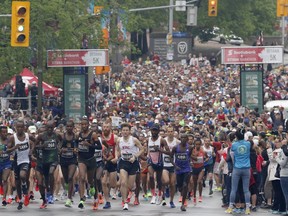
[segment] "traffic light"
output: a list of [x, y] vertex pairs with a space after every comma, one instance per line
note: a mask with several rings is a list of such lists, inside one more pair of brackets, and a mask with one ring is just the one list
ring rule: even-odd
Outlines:
[[217, 16], [217, 10], [218, 4], [218, 0], [209, 0], [208, 7], [208, 16], [214, 17]]
[[279, 17], [288, 16], [288, 7], [285, 6], [288, 5], [288, 0], [277, 0], [277, 17]]
[[30, 21], [30, 2], [26, 1], [12, 1], [12, 12], [11, 17], [12, 15], [11, 24], [11, 46], [16, 47], [28, 47], [29, 45], [29, 41]]

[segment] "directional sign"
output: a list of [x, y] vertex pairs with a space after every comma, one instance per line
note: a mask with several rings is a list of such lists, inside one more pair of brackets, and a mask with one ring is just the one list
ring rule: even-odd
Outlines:
[[104, 66], [108, 66], [109, 64], [108, 49], [87, 49], [83, 50], [79, 49], [80, 50], [48, 50], [47, 53], [47, 66], [50, 67], [77, 67]]
[[222, 47], [222, 64], [253, 64], [272, 63], [283, 63], [283, 47], [281, 46], [253, 46], [249, 47]]

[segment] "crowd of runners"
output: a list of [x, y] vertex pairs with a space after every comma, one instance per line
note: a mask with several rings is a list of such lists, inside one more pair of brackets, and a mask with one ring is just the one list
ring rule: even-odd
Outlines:
[[[22, 112], [6, 112], [1, 116], [0, 137], [0, 167], [2, 206], [8, 206], [13, 202], [17, 202], [18, 211], [28, 204], [38, 190], [42, 200], [41, 208], [47, 208], [47, 204], [53, 204], [58, 197], [59, 191], [63, 191], [61, 197], [66, 199], [65, 206], [69, 207], [76, 203], [80, 209], [85, 207], [87, 198], [93, 198], [93, 209], [97, 210], [101, 203], [103, 209], [111, 208], [110, 199], [121, 197], [123, 210], [127, 210], [134, 195], [134, 205], [140, 205], [139, 196], [153, 204], [175, 206], [174, 196], [179, 190], [181, 206], [181, 211], [185, 211], [190, 199], [194, 205], [204, 201], [202, 194], [203, 187], [209, 187], [209, 196], [216, 192], [223, 192], [223, 207], [227, 208], [225, 213], [242, 212], [249, 214], [260, 207], [270, 209], [273, 214], [287, 214], [288, 200], [288, 179], [286, 121], [284, 114], [284, 107], [278, 107], [259, 113], [257, 108], [253, 110], [240, 106], [239, 66], [216, 65], [217, 60], [214, 55], [209, 59], [201, 55], [191, 57], [184, 63], [162, 63], [155, 56], [145, 61], [140, 60], [134, 64], [125, 60], [123, 72], [111, 75], [110, 88], [105, 88], [108, 81], [104, 80], [104, 84], [96, 81], [90, 86], [89, 97], [92, 110], [90, 116], [72, 120], [63, 116], [55, 118], [45, 109], [42, 114], [29, 115]], [[264, 71], [264, 100], [286, 99], [287, 89], [286, 67], [279, 67], [274, 70]], [[80, 200], [75, 200], [74, 193], [79, 193]]]

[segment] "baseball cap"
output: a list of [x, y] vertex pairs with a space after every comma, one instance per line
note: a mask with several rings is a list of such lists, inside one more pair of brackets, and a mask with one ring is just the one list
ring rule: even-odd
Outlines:
[[160, 128], [159, 124], [155, 123], [154, 123], [151, 128], [151, 130], [160, 130]]
[[32, 125], [28, 127], [28, 131], [31, 133], [36, 133], [37, 131], [37, 130], [36, 126]]

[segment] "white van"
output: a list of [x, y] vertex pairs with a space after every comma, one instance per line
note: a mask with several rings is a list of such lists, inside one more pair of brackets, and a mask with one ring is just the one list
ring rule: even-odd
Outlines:
[[288, 100], [274, 100], [272, 101], [268, 101], [264, 106], [265, 111], [269, 111], [270, 112], [272, 108], [276, 108], [283, 107], [284, 109], [284, 114], [283, 112], [284, 119], [288, 118]]

